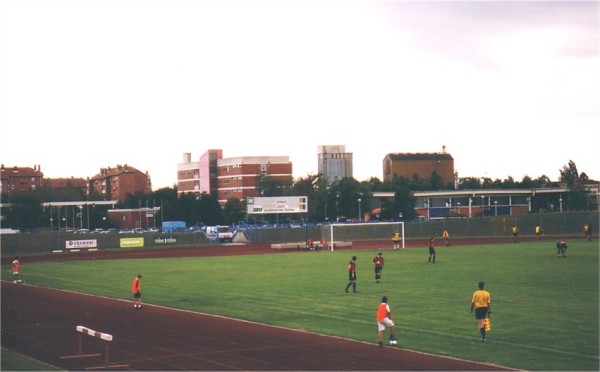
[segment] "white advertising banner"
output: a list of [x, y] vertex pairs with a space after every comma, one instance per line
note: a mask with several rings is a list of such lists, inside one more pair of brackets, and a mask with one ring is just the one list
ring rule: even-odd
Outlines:
[[97, 248], [97, 240], [95, 239], [88, 239], [86, 240], [69, 240], [65, 241], [66, 249]]
[[251, 197], [247, 198], [247, 214], [268, 214], [291, 213], [307, 213], [307, 196], [280, 196], [278, 197]]

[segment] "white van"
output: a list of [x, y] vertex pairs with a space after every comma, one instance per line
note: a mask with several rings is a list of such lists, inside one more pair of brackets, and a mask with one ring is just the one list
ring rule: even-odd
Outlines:
[[206, 226], [206, 235], [210, 240], [215, 241], [220, 243], [223, 242], [233, 242], [233, 234], [229, 226], [216, 225], [218, 226]]
[[0, 228], [0, 234], [15, 234], [20, 233], [20, 230], [9, 228]]

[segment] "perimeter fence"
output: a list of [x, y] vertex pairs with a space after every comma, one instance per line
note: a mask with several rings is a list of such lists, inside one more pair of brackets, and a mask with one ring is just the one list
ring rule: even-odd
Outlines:
[[[520, 236], [534, 236], [536, 226], [541, 226], [546, 236], [583, 236], [583, 224], [591, 225], [593, 235], [597, 236], [599, 224], [599, 211], [587, 211], [585, 212], [563, 212], [469, 218], [450, 218], [405, 222], [405, 236], [406, 240], [427, 238], [431, 236], [440, 237], [445, 228], [449, 231], [451, 238], [464, 237], [511, 237], [513, 223], [519, 227]], [[171, 233], [149, 232], [138, 234], [120, 234], [116, 233], [100, 234], [79, 234], [59, 232], [41, 232], [37, 233], [0, 234], [0, 247], [2, 258], [17, 255], [46, 254], [52, 252], [79, 249], [85, 250], [130, 249], [146, 249], [187, 246], [199, 247], [213, 244], [200, 232], [187, 232]], [[238, 229], [234, 236], [234, 243], [280, 243], [303, 242], [310, 238], [316, 242], [322, 238], [329, 239], [329, 224], [314, 224], [309, 226], [263, 226], [254, 228], [247, 226]], [[372, 239], [372, 236], [353, 236], [354, 240]], [[390, 240], [394, 231], [389, 231]]]

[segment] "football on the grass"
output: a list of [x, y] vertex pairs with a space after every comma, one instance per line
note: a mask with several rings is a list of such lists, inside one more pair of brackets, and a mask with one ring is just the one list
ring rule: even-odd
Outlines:
[[396, 339], [392, 339], [389, 341], [390, 345], [396, 346], [395, 345], [397, 344], [397, 340]]

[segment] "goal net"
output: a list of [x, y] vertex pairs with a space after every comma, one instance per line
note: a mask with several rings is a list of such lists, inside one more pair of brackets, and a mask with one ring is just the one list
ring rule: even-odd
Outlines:
[[335, 246], [342, 246], [353, 241], [372, 241], [381, 240], [391, 244], [394, 233], [397, 232], [400, 234], [400, 242], [401, 248], [405, 248], [405, 241], [404, 222], [374, 222], [372, 223], [336, 223], [329, 225], [329, 246], [333, 252]]

